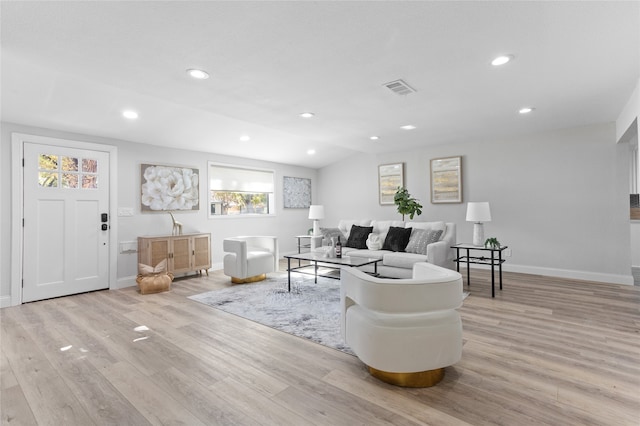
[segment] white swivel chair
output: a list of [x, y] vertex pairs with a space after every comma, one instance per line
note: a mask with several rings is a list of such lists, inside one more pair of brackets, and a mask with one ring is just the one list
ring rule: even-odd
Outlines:
[[462, 353], [462, 326], [460, 316], [456, 309], [461, 306], [463, 298], [462, 276], [454, 271], [424, 262], [414, 264], [412, 279], [384, 279], [374, 277], [354, 268], [341, 269], [341, 296], [342, 334], [346, 343], [369, 369], [370, 374], [381, 380], [398, 386], [415, 387], [426, 387], [436, 385], [444, 376], [444, 367], [451, 366], [460, 360]]
[[223, 240], [223, 249], [226, 253], [223, 260], [224, 266], [224, 274], [231, 277], [232, 283], [249, 283], [264, 280], [268, 272], [273, 272], [279, 270], [279, 258], [277, 237], [271, 236], [238, 236], [240, 237], [227, 238]]

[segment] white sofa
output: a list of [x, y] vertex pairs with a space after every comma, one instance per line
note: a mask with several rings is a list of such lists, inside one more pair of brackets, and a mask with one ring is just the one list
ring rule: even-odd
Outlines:
[[[337, 227], [345, 238], [341, 240], [343, 247], [343, 256], [374, 258], [381, 259], [377, 267], [378, 274], [383, 277], [396, 278], [411, 278], [413, 265], [418, 262], [426, 262], [454, 270], [454, 250], [450, 247], [456, 244], [456, 223], [439, 221], [428, 222], [381, 220], [365, 220], [340, 220]], [[353, 249], [345, 245], [353, 225], [373, 227], [373, 233], [378, 235], [380, 242], [384, 243], [390, 227], [411, 228], [413, 237], [415, 229], [432, 230], [443, 230], [442, 234], [438, 241], [428, 245], [424, 254], [385, 250]], [[311, 251], [323, 251], [331, 242], [322, 237], [311, 237]], [[373, 272], [373, 266], [361, 268], [367, 272]]]
[[461, 275], [457, 272], [420, 261], [414, 265], [412, 279], [382, 279], [373, 277], [354, 268], [346, 268], [341, 275], [341, 331], [346, 343], [368, 367], [371, 374], [381, 380], [398, 386], [421, 387], [436, 385], [444, 376], [444, 368], [453, 365], [461, 359], [463, 342], [460, 314], [455, 310], [462, 305], [463, 296]]

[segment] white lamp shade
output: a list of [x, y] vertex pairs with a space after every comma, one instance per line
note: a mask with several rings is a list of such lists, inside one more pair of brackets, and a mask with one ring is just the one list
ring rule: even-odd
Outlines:
[[314, 220], [324, 219], [324, 206], [320, 205], [311, 205], [309, 209], [309, 214], [308, 218]]
[[491, 215], [489, 202], [469, 202], [467, 205], [466, 221], [475, 222], [487, 222], [491, 221]]

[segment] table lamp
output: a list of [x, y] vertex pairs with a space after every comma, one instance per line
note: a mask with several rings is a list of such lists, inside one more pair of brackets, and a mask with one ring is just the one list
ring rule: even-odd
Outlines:
[[487, 222], [491, 221], [491, 216], [489, 202], [469, 202], [467, 205], [466, 221], [474, 222], [473, 245], [478, 246], [484, 246], [484, 231], [483, 222]]
[[315, 237], [320, 236], [319, 225], [319, 220], [324, 219], [324, 206], [320, 205], [311, 205], [309, 209], [309, 214], [308, 218], [313, 220], [313, 236]]

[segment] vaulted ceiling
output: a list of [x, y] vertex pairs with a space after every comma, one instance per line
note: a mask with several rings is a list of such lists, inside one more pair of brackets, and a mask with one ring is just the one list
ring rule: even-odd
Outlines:
[[[640, 2], [579, 2], [432, 2], [428, 1], [318, 2], [215, 1], [1, 2], [1, 112], [3, 121], [137, 142], [259, 159], [318, 168], [357, 152], [384, 153], [435, 144], [475, 141], [481, 142], [527, 133], [616, 120], [640, 77]], [[383, 85], [401, 78], [416, 91], [405, 96], [394, 93]], [[192, 68], [203, 69], [211, 75], [207, 80], [193, 80], [185, 71]], [[497, 68], [489, 63], [500, 54], [513, 55], [513, 61]], [[139, 112], [137, 121], [121, 117], [125, 108]], [[536, 108], [530, 115], [517, 113], [524, 105]], [[301, 112], [314, 112], [313, 118], [300, 118]], [[415, 130], [400, 129], [409, 123]]]

